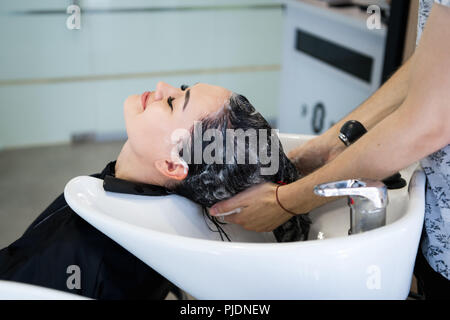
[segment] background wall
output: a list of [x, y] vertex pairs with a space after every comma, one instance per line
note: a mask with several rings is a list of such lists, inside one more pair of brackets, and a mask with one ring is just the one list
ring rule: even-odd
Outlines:
[[410, 58], [414, 51], [416, 47], [417, 27], [418, 17], [418, 13], [419, 1], [411, 1], [409, 9], [407, 26], [405, 40], [403, 56], [403, 62]]
[[0, 7], [0, 148], [8, 148], [69, 142], [73, 135], [90, 133], [104, 139], [126, 136], [123, 115], [123, 102], [128, 95], [154, 89], [157, 82], [163, 80], [175, 86], [205, 82], [220, 85], [245, 95], [268, 120], [275, 120], [279, 91], [279, 74], [281, 59], [282, 5], [272, 0], [191, 0], [187, 1], [103, 0], [75, 1], [81, 8], [81, 30], [70, 30], [65, 26], [68, 15], [65, 10], [74, 1], [47, 0], [41, 1], [24, 0], [20, 1], [1, 1]]

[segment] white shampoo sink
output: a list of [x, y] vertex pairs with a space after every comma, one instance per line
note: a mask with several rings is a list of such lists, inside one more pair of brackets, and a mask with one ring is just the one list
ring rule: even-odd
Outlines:
[[40, 286], [17, 282], [11, 281], [0, 280], [0, 300], [90, 300], [89, 298], [78, 295], [65, 292]]
[[[216, 228], [203, 214], [201, 208], [191, 201], [176, 195], [153, 197], [105, 192], [102, 186], [103, 180], [87, 176], [76, 177], [68, 182], [64, 191], [66, 201], [77, 214], [192, 296], [199, 299], [406, 299], [409, 292], [414, 263], [423, 223], [424, 208], [425, 176], [417, 164], [401, 171], [402, 176], [409, 184], [400, 190], [390, 190], [386, 226], [360, 234], [348, 236], [350, 218], [346, 200], [341, 198], [309, 213], [312, 223], [308, 241], [285, 243], [277, 243], [271, 233], [259, 233], [248, 231], [237, 225], [228, 224], [224, 228], [233, 242], [221, 241], [219, 234], [210, 230]], [[280, 138], [286, 152], [313, 136], [280, 134]]]

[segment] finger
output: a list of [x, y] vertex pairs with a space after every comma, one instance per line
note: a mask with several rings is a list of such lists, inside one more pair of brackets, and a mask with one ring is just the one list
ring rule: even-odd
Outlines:
[[230, 214], [240, 213], [242, 209], [243, 208], [237, 208], [233, 210], [228, 212], [222, 212], [214, 215], [218, 217], [232, 215]]
[[221, 222], [219, 223], [224, 223], [224, 224], [228, 222], [225, 221], [225, 217], [223, 216], [219, 216], [221, 217], [217, 217], [217, 221]]
[[239, 211], [240, 213], [241, 208], [239, 204], [239, 200], [238, 196], [235, 196], [231, 198], [230, 199], [219, 202], [213, 205], [209, 210], [210, 215], [212, 216], [223, 215], [227, 215], [236, 213]]
[[245, 208], [249, 206], [253, 203], [255, 196], [259, 196], [260, 188], [264, 186], [267, 183], [261, 183], [241, 192], [229, 199], [221, 201], [213, 205], [209, 210], [210, 215], [215, 216], [219, 214], [225, 214], [230, 213], [228, 214], [234, 213], [233, 211], [239, 208], [241, 209]]
[[229, 214], [231, 215], [221, 216], [221, 218], [222, 218], [224, 222], [229, 223], [237, 224], [236, 219], [236, 215], [238, 214]]

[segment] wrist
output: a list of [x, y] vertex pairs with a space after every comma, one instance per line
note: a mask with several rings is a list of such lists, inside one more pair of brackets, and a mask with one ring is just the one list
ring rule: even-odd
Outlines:
[[336, 124], [324, 133], [323, 134], [323, 140], [327, 147], [330, 149], [334, 147], [338, 146], [343, 143], [342, 142], [339, 138], [340, 131], [340, 127], [342, 127]]
[[289, 214], [290, 217], [293, 217], [299, 214], [296, 213], [294, 212], [293, 211], [288, 209], [281, 203], [279, 194], [279, 190], [282, 185], [277, 185], [275, 189], [275, 198], [278, 205], [283, 211], [286, 215], [286, 213]]
[[290, 184], [282, 186], [277, 186], [275, 191], [276, 193], [275, 198], [278, 206], [286, 216], [287, 215], [291, 217], [309, 212], [303, 209], [303, 200], [302, 202], [303, 197], [297, 197], [293, 194], [300, 194], [295, 190], [291, 190], [294, 183], [290, 183]]
[[344, 143], [339, 139], [339, 134], [340, 134], [339, 130], [335, 129], [335, 127], [333, 127], [325, 133], [324, 132], [324, 137], [323, 142], [327, 148], [324, 150], [328, 150], [328, 153], [324, 163], [326, 163], [333, 159], [336, 155], [340, 153], [345, 147]]
[[314, 172], [307, 176], [285, 186], [279, 190], [279, 198], [284, 207], [298, 215], [301, 214], [305, 214], [326, 203], [333, 200], [333, 197], [321, 197], [314, 194], [313, 190], [316, 185], [328, 181], [321, 176], [323, 175], [316, 176], [320, 172]]

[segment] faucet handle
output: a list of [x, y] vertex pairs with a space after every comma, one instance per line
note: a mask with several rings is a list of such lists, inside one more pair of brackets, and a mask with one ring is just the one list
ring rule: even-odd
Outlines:
[[351, 179], [347, 180], [343, 180], [316, 185], [313, 192], [317, 195], [326, 197], [339, 196], [356, 196], [368, 199], [376, 209], [386, 208], [388, 201], [388, 194], [386, 185], [380, 181], [365, 179]]

